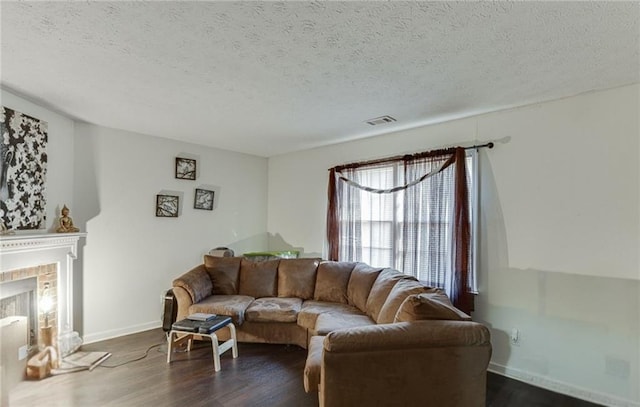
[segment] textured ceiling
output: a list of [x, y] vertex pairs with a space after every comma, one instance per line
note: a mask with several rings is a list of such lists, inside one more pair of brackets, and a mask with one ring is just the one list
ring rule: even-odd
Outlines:
[[[2, 87], [81, 121], [263, 156], [268, 156], [353, 139], [456, 117], [578, 94], [582, 92], [640, 82], [640, 2], [179, 2], [1, 2], [1, 82]], [[365, 120], [388, 114], [399, 122], [371, 128]]]

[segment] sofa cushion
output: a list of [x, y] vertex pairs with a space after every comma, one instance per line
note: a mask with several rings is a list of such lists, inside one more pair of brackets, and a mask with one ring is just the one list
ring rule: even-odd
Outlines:
[[174, 280], [172, 285], [175, 287], [182, 287], [188, 292], [191, 297], [193, 303], [198, 302], [212, 294], [212, 282], [205, 268], [200, 266], [193, 269]]
[[307, 393], [318, 392], [320, 383], [323, 349], [324, 336], [312, 336], [309, 342], [307, 357], [304, 370], [304, 388]]
[[302, 300], [299, 298], [264, 297], [256, 299], [250, 304], [245, 313], [246, 320], [252, 322], [296, 322], [298, 314], [301, 308]]
[[471, 317], [455, 307], [445, 293], [441, 290], [437, 289], [435, 292], [431, 292], [411, 295], [406, 298], [398, 310], [395, 317], [394, 322], [409, 322], [419, 320], [461, 320], [470, 321]]
[[240, 266], [242, 258], [240, 257], [217, 257], [208, 255], [204, 255], [204, 264], [213, 284], [213, 294], [232, 295], [238, 294], [238, 285]]
[[324, 313], [319, 315], [316, 321], [316, 325], [314, 331], [313, 331], [315, 335], [326, 335], [333, 331], [340, 329], [350, 328], [373, 325], [377, 324], [370, 317], [362, 313], [335, 313]]
[[325, 261], [320, 263], [318, 267], [314, 294], [313, 299], [317, 301], [324, 301], [338, 303], [348, 303], [347, 289], [351, 273], [356, 264], [352, 262], [343, 262]]
[[383, 305], [378, 316], [377, 323], [382, 324], [393, 323], [397, 312], [400, 306], [409, 295], [427, 292], [429, 289], [417, 281], [409, 280], [400, 280], [393, 287]]
[[194, 304], [189, 307], [189, 312], [190, 314], [199, 312], [230, 316], [236, 325], [241, 325], [245, 319], [245, 312], [248, 306], [254, 301], [254, 297], [239, 295], [215, 295], [206, 298], [201, 302]]
[[298, 314], [297, 324], [304, 328], [313, 331], [315, 328], [318, 316], [325, 313], [360, 314], [362, 313], [356, 308], [347, 304], [326, 302], [320, 301], [308, 300], [303, 302], [300, 312]]
[[399, 271], [392, 269], [383, 269], [380, 273], [374, 283], [367, 299], [365, 312], [373, 319], [377, 320], [381, 309], [383, 306], [390, 292], [397, 282], [401, 280], [410, 280], [417, 281], [414, 277], [400, 273]]
[[297, 297], [303, 299], [311, 299], [314, 293], [316, 278], [316, 274], [320, 259], [306, 258], [301, 259], [281, 259], [278, 268], [278, 297]]
[[240, 275], [239, 294], [246, 295], [256, 298], [265, 297], [275, 297], [277, 293], [277, 275], [278, 265], [280, 260], [274, 260], [254, 262], [243, 258], [241, 262], [240, 271]]
[[382, 268], [374, 268], [364, 263], [357, 263], [351, 274], [348, 285], [347, 290], [348, 303], [355, 306], [363, 312], [366, 310], [366, 303], [371, 289]]

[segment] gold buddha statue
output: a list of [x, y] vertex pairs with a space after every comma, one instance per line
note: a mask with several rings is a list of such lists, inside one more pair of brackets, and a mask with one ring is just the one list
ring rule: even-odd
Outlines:
[[68, 233], [79, 232], [79, 228], [74, 226], [72, 218], [68, 216], [69, 214], [69, 209], [64, 205], [61, 211], [61, 216], [59, 220], [59, 226], [56, 230], [56, 232], [61, 233]]

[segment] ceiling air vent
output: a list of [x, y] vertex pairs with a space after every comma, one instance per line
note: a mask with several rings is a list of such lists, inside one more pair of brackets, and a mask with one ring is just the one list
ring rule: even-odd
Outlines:
[[398, 120], [390, 116], [387, 115], [383, 116], [367, 120], [366, 123], [372, 126], [375, 126], [388, 123], [396, 122]]

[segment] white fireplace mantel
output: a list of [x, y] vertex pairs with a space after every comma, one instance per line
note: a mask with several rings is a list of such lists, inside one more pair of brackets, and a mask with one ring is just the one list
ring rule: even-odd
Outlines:
[[0, 273], [48, 264], [58, 264], [57, 275], [58, 299], [58, 333], [73, 331], [73, 262], [77, 257], [78, 242], [80, 238], [86, 237], [87, 233], [57, 233], [35, 232], [21, 233], [19, 232], [13, 235], [0, 235]]

